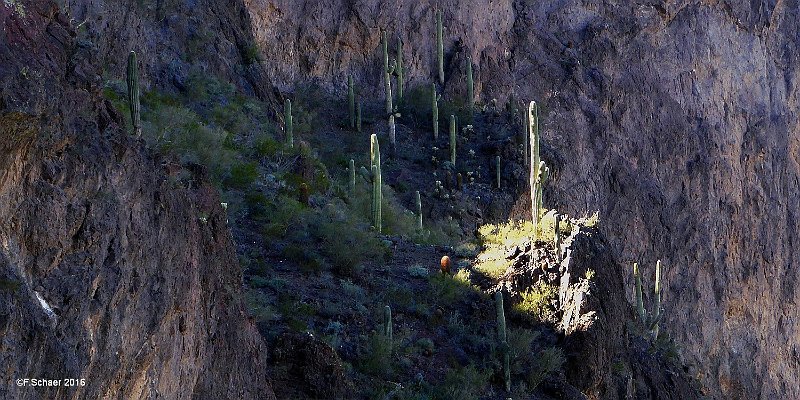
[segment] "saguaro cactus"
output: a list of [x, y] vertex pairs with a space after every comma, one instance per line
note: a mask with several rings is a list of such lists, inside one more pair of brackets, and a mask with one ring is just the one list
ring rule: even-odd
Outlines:
[[387, 341], [388, 347], [391, 351], [393, 343], [393, 337], [392, 316], [391, 307], [387, 304], [384, 309], [384, 321], [383, 332]]
[[383, 61], [383, 71], [385, 88], [386, 104], [386, 114], [393, 114], [392, 92], [391, 85], [391, 75], [393, 74], [395, 66], [390, 66], [389, 61], [389, 55], [387, 34], [384, 30], [382, 33]]
[[131, 51], [128, 56], [127, 73], [127, 79], [128, 97], [133, 130], [136, 137], [141, 137], [141, 121], [140, 112], [141, 108], [140, 101], [140, 95], [138, 69], [137, 58], [135, 51]]
[[643, 299], [641, 275], [637, 263], [634, 263], [635, 291], [636, 305], [640, 320], [644, 327], [649, 333], [653, 342], [658, 338], [659, 328], [658, 324], [661, 318], [661, 289], [660, 280], [661, 262], [659, 259], [656, 264], [654, 293], [653, 300], [653, 307], [652, 312], [648, 314], [645, 308]]
[[456, 118], [453, 114], [450, 117], [450, 161], [455, 167], [456, 163]]
[[288, 97], [285, 101], [284, 114], [285, 112], [284, 119], [286, 139], [287, 145], [291, 148], [293, 148], [293, 122], [291, 101]]
[[357, 105], [356, 116], [356, 129], [358, 133], [362, 132], [362, 104], [360, 101]]
[[502, 292], [498, 290], [494, 296], [496, 305], [498, 338], [500, 346], [500, 349], [503, 355], [503, 360], [504, 378], [506, 391], [511, 391], [510, 366], [510, 360], [509, 347], [506, 336], [506, 326], [504, 313], [503, 298]]
[[443, 31], [442, 14], [440, 10], [436, 12], [437, 28], [436, 26], [437, 54], [437, 60], [439, 83], [443, 86], [445, 81], [444, 76], [444, 54], [443, 35]]
[[473, 116], [474, 112], [474, 103], [475, 105], [474, 96], [474, 90], [473, 71], [471, 58], [469, 55], [467, 58], [466, 72], [467, 86], [467, 93], [469, 108], [470, 116], [470, 120]]
[[422, 207], [420, 191], [416, 191], [415, 194], [416, 205], [417, 213], [417, 227], [420, 232], [422, 232], [423, 228], [423, 224]]
[[352, 75], [348, 75], [348, 104], [349, 108], [350, 128], [355, 130], [356, 126], [356, 114], [355, 95], [354, 84]]
[[381, 188], [382, 182], [380, 152], [378, 139], [376, 134], [371, 134], [371, 160], [373, 191], [373, 204], [372, 208], [373, 214], [373, 225], [379, 234], [382, 230], [382, 193]]
[[498, 154], [498, 156], [496, 156], [496, 185], [499, 190], [501, 187], [501, 158]]
[[349, 163], [350, 181], [350, 191], [351, 193], [355, 193], [356, 185], [356, 180], [355, 163], [353, 159], [350, 159]]
[[438, 101], [440, 97], [437, 93], [435, 82], [432, 86], [432, 110], [433, 126], [434, 140], [438, 139], [439, 127], [439, 118], [438, 105]]
[[529, 123], [531, 162], [529, 170], [529, 174], [531, 192], [532, 220], [534, 225], [538, 225], [539, 217], [539, 211], [537, 198], [539, 191], [538, 185], [539, 179], [539, 172], [538, 168], [540, 167], [539, 150], [538, 112], [538, 107], [535, 101], [531, 101], [528, 107], [528, 119]]
[[404, 80], [403, 57], [403, 43], [402, 38], [398, 37], [396, 58], [397, 58], [396, 64], [397, 86], [397, 97], [398, 103], [402, 102], [403, 95], [404, 91]]

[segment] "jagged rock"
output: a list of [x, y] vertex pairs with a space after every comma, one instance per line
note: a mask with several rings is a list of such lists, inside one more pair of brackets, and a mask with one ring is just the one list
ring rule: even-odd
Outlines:
[[[168, 172], [161, 161], [125, 132], [123, 118], [100, 95], [100, 73], [91, 47], [75, 45], [76, 33], [53, 1], [25, 0], [25, 15], [13, 14], [0, 4], [0, 187], [0, 372], [0, 399], [89, 399], [112, 398], [141, 399], [163, 398], [180, 399], [275, 399], [264, 371], [266, 367], [266, 348], [251, 322], [247, 322], [240, 291], [242, 277], [217, 193], [207, 182], [202, 169], [190, 168], [191, 188], [176, 188], [168, 183]], [[16, 378], [85, 378], [85, 386], [33, 387], [16, 385]]]

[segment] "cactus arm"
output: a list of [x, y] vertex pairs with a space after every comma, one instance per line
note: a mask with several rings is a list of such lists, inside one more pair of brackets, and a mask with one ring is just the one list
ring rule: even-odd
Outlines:
[[662, 319], [661, 308], [661, 284], [660, 280], [661, 272], [661, 262], [662, 261], [658, 260], [656, 265], [655, 280], [654, 295], [653, 310], [651, 314], [653, 319], [650, 329], [652, 333], [653, 340], [656, 340], [658, 336], [659, 330], [658, 322]]
[[634, 263], [633, 266], [635, 282], [635, 298], [637, 311], [640, 318], [643, 324], [647, 324], [647, 319], [646, 312], [644, 308], [642, 286], [642, 281], [640, 272], [638, 267], [638, 263]]

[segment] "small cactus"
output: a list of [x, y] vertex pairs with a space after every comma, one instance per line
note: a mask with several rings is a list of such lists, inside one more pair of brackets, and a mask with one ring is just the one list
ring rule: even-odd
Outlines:
[[417, 214], [417, 227], [420, 232], [422, 232], [423, 228], [423, 222], [422, 209], [421, 196], [419, 191], [416, 191], [415, 195]]
[[356, 114], [355, 95], [354, 84], [352, 74], [348, 78], [348, 104], [349, 108], [350, 128], [355, 130], [356, 126]]
[[434, 139], [437, 140], [439, 135], [438, 136], [439, 130], [439, 118], [438, 105], [438, 101], [440, 97], [437, 93], [436, 85], [432, 83], [432, 109], [433, 129]]
[[293, 148], [293, 122], [291, 101], [289, 98], [285, 99], [284, 112], [284, 116], [285, 132], [287, 145], [291, 148]]
[[501, 187], [501, 160], [500, 155], [496, 156], [496, 185], [499, 190]]
[[444, 70], [444, 56], [443, 33], [442, 13], [439, 9], [436, 13], [436, 24], [437, 56], [437, 60], [439, 83], [443, 86], [445, 81]]
[[128, 97], [132, 123], [134, 133], [137, 137], [141, 137], [141, 112], [140, 95], [138, 69], [137, 58], [135, 51], [131, 51], [128, 56], [127, 73], [127, 79]]
[[544, 161], [540, 161], [537, 176], [535, 199], [536, 203], [535, 202], [534, 210], [536, 213], [535, 223], [538, 224], [538, 221], [540, 213], [543, 208], [543, 191], [544, 185], [549, 178], [550, 174], [550, 170], [546, 165]]
[[456, 163], [456, 118], [453, 114], [450, 117], [450, 161], [455, 167]]
[[458, 173], [456, 177], [456, 187], [459, 191], [463, 189], [463, 177], [461, 173]]
[[510, 367], [510, 354], [506, 334], [506, 325], [504, 313], [503, 298], [502, 291], [496, 291], [494, 296], [495, 298], [497, 318], [497, 329], [500, 348], [503, 355], [503, 359], [504, 379], [506, 391], [510, 392], [511, 388]]

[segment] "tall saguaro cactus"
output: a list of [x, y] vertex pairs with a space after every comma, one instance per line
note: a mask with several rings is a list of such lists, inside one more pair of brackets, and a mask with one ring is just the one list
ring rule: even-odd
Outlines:
[[658, 324], [661, 318], [661, 286], [660, 282], [661, 266], [661, 262], [659, 259], [656, 264], [655, 279], [655, 284], [653, 296], [653, 307], [652, 312], [648, 313], [645, 308], [643, 299], [641, 274], [637, 263], [634, 263], [635, 290], [636, 304], [638, 314], [641, 322], [650, 335], [653, 342], [658, 338], [659, 328]]
[[371, 156], [372, 182], [373, 183], [372, 198], [373, 225], [379, 234], [382, 230], [382, 193], [381, 189], [382, 185], [380, 152], [378, 139], [376, 134], [371, 134]]
[[442, 13], [439, 9], [436, 13], [437, 27], [436, 26], [437, 54], [438, 77], [440, 85], [444, 85], [445, 80], [444, 73], [444, 56], [443, 33]]
[[404, 91], [404, 79], [403, 56], [403, 43], [402, 38], [398, 37], [396, 59], [397, 57], [396, 64], [397, 86], [397, 98], [398, 104], [402, 102]]
[[423, 224], [422, 207], [420, 191], [416, 191], [415, 194], [415, 198], [417, 214], [417, 227], [420, 232], [422, 232], [423, 228]]
[[285, 99], [284, 112], [284, 120], [286, 139], [287, 145], [291, 148], [293, 148], [293, 122], [291, 101], [289, 98]]
[[467, 93], [469, 108], [470, 115], [470, 119], [473, 118], [475, 101], [474, 100], [474, 87], [473, 72], [472, 61], [470, 55], [467, 58], [466, 72], [467, 86]]
[[504, 378], [506, 390], [510, 392], [511, 388], [510, 365], [510, 357], [509, 346], [507, 341], [505, 316], [504, 314], [503, 297], [502, 292], [498, 290], [494, 295], [495, 299], [497, 319], [497, 325], [498, 337], [501, 351], [503, 354], [503, 360]]
[[356, 126], [356, 113], [355, 94], [353, 76], [349, 74], [348, 79], [348, 100], [350, 123], [350, 128], [355, 130]]
[[132, 123], [134, 133], [137, 137], [141, 137], [141, 112], [140, 95], [138, 69], [137, 58], [135, 51], [131, 51], [128, 56], [127, 71], [127, 79], [128, 97]]
[[523, 143], [523, 152], [524, 166], [529, 167], [531, 161], [529, 155], [530, 143], [529, 139], [530, 119], [530, 111], [526, 108], [523, 112], [524, 116]]
[[391, 84], [391, 76], [394, 72], [395, 66], [390, 66], [389, 61], [389, 54], [387, 34], [384, 30], [382, 33], [383, 61], [383, 70], [386, 101], [386, 114], [393, 114], [393, 104]]
[[529, 176], [531, 192], [531, 205], [532, 219], [534, 226], [538, 226], [539, 216], [538, 200], [539, 186], [539, 170], [540, 166], [539, 145], [538, 112], [538, 106], [535, 101], [531, 101], [528, 107], [528, 129], [530, 136], [529, 140], [530, 144], [531, 160], [529, 170]]
[[432, 111], [433, 127], [434, 139], [437, 140], [439, 131], [439, 118], [438, 105], [438, 101], [440, 97], [437, 93], [436, 85], [435, 83], [431, 85], [432, 87]]
[[450, 117], [450, 143], [449, 141], [450, 147], [450, 161], [455, 167], [456, 163], [456, 118], [453, 114]]

